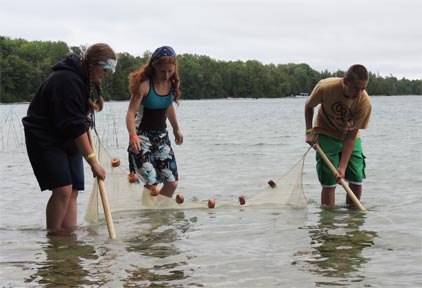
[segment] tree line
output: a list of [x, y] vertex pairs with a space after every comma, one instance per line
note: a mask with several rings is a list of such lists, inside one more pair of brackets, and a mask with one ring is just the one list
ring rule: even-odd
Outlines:
[[[179, 54], [177, 58], [181, 83], [182, 99], [211, 99], [232, 97], [237, 98], [273, 98], [286, 97], [303, 93], [310, 93], [317, 82], [321, 79], [329, 77], [340, 77], [344, 76], [345, 71], [339, 70], [335, 72], [324, 71], [318, 72], [306, 64], [263, 64], [257, 60], [239, 61], [219, 61], [203, 55], [189, 54]], [[51, 71], [52, 66], [70, 52], [82, 56], [87, 47], [83, 46], [68, 46], [65, 42], [39, 41], [30, 41], [0, 36], [0, 103], [27, 102], [31, 100], [40, 85], [47, 77]], [[133, 56], [128, 53], [119, 53], [116, 72], [103, 80], [103, 93], [106, 100], [128, 100], [130, 96], [128, 89], [128, 74], [146, 63], [151, 55], [151, 51], [146, 50], [142, 56]], [[367, 90], [370, 95], [422, 95], [422, 80], [409, 80], [405, 78], [399, 79], [393, 76], [383, 77], [370, 72], [370, 79]]]

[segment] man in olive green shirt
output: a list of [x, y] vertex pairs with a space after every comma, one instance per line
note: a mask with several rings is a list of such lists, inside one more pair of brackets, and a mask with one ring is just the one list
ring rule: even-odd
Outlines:
[[[362, 192], [362, 182], [365, 177], [365, 156], [363, 155], [359, 130], [367, 128], [371, 112], [371, 105], [369, 97], [365, 90], [368, 84], [368, 70], [363, 66], [358, 64], [350, 67], [343, 78], [329, 78], [321, 80], [315, 87], [305, 103], [306, 142], [312, 145], [317, 141], [338, 172], [334, 175], [317, 152], [317, 169], [319, 180], [322, 186], [321, 201], [322, 206], [335, 206], [335, 190], [338, 180], [345, 178], [356, 197], [360, 199]], [[313, 124], [314, 108], [320, 105], [316, 118]], [[352, 204], [348, 196], [345, 203]]]

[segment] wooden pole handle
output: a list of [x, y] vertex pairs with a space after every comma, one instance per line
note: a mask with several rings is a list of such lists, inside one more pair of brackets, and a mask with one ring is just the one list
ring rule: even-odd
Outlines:
[[[349, 198], [351, 198], [355, 205], [362, 211], [366, 211], [366, 210], [359, 200], [350, 188], [343, 178], [342, 177], [339, 181], [339, 182], [343, 187], [345, 190]], [[322, 158], [334, 175], [338, 174], [337, 173], [337, 170], [328, 158], [324, 152], [319, 145], [320, 144], [315, 144], [314, 146]]]
[[[111, 213], [108, 200], [104, 183], [105, 182], [97, 177], [97, 181], [99, 189], [103, 207], [106, 221], [110, 239], [116, 239], [116, 235], [113, 222]], [[99, 161], [96, 151], [95, 146], [93, 139], [92, 131], [91, 127], [88, 131], [89, 140], [94, 153], [96, 154], [96, 160]]]

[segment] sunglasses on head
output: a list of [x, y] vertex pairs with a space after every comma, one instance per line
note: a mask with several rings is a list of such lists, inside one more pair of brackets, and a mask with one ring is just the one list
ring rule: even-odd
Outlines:
[[100, 61], [97, 63], [104, 66], [102, 68], [106, 71], [111, 71], [113, 73], [115, 72], [115, 68], [117, 64], [117, 60], [112, 59], [108, 59], [104, 61]]

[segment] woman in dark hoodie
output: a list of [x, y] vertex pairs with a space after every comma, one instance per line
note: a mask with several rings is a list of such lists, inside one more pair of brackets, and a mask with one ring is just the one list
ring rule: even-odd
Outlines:
[[116, 54], [107, 44], [99, 43], [89, 47], [82, 59], [75, 55], [67, 56], [53, 67], [53, 71], [40, 87], [30, 104], [26, 116], [22, 120], [24, 126], [27, 151], [33, 170], [39, 184], [41, 191], [51, 190], [52, 194], [48, 202], [46, 211], [47, 229], [49, 234], [60, 235], [77, 225], [77, 201], [78, 191], [84, 190], [83, 156], [91, 167], [94, 177], [105, 180], [105, 170], [97, 161], [89, 140], [88, 129], [93, 126], [94, 112], [102, 110], [103, 100], [101, 93], [101, 79], [108, 76], [110, 72], [114, 72], [116, 61]]

